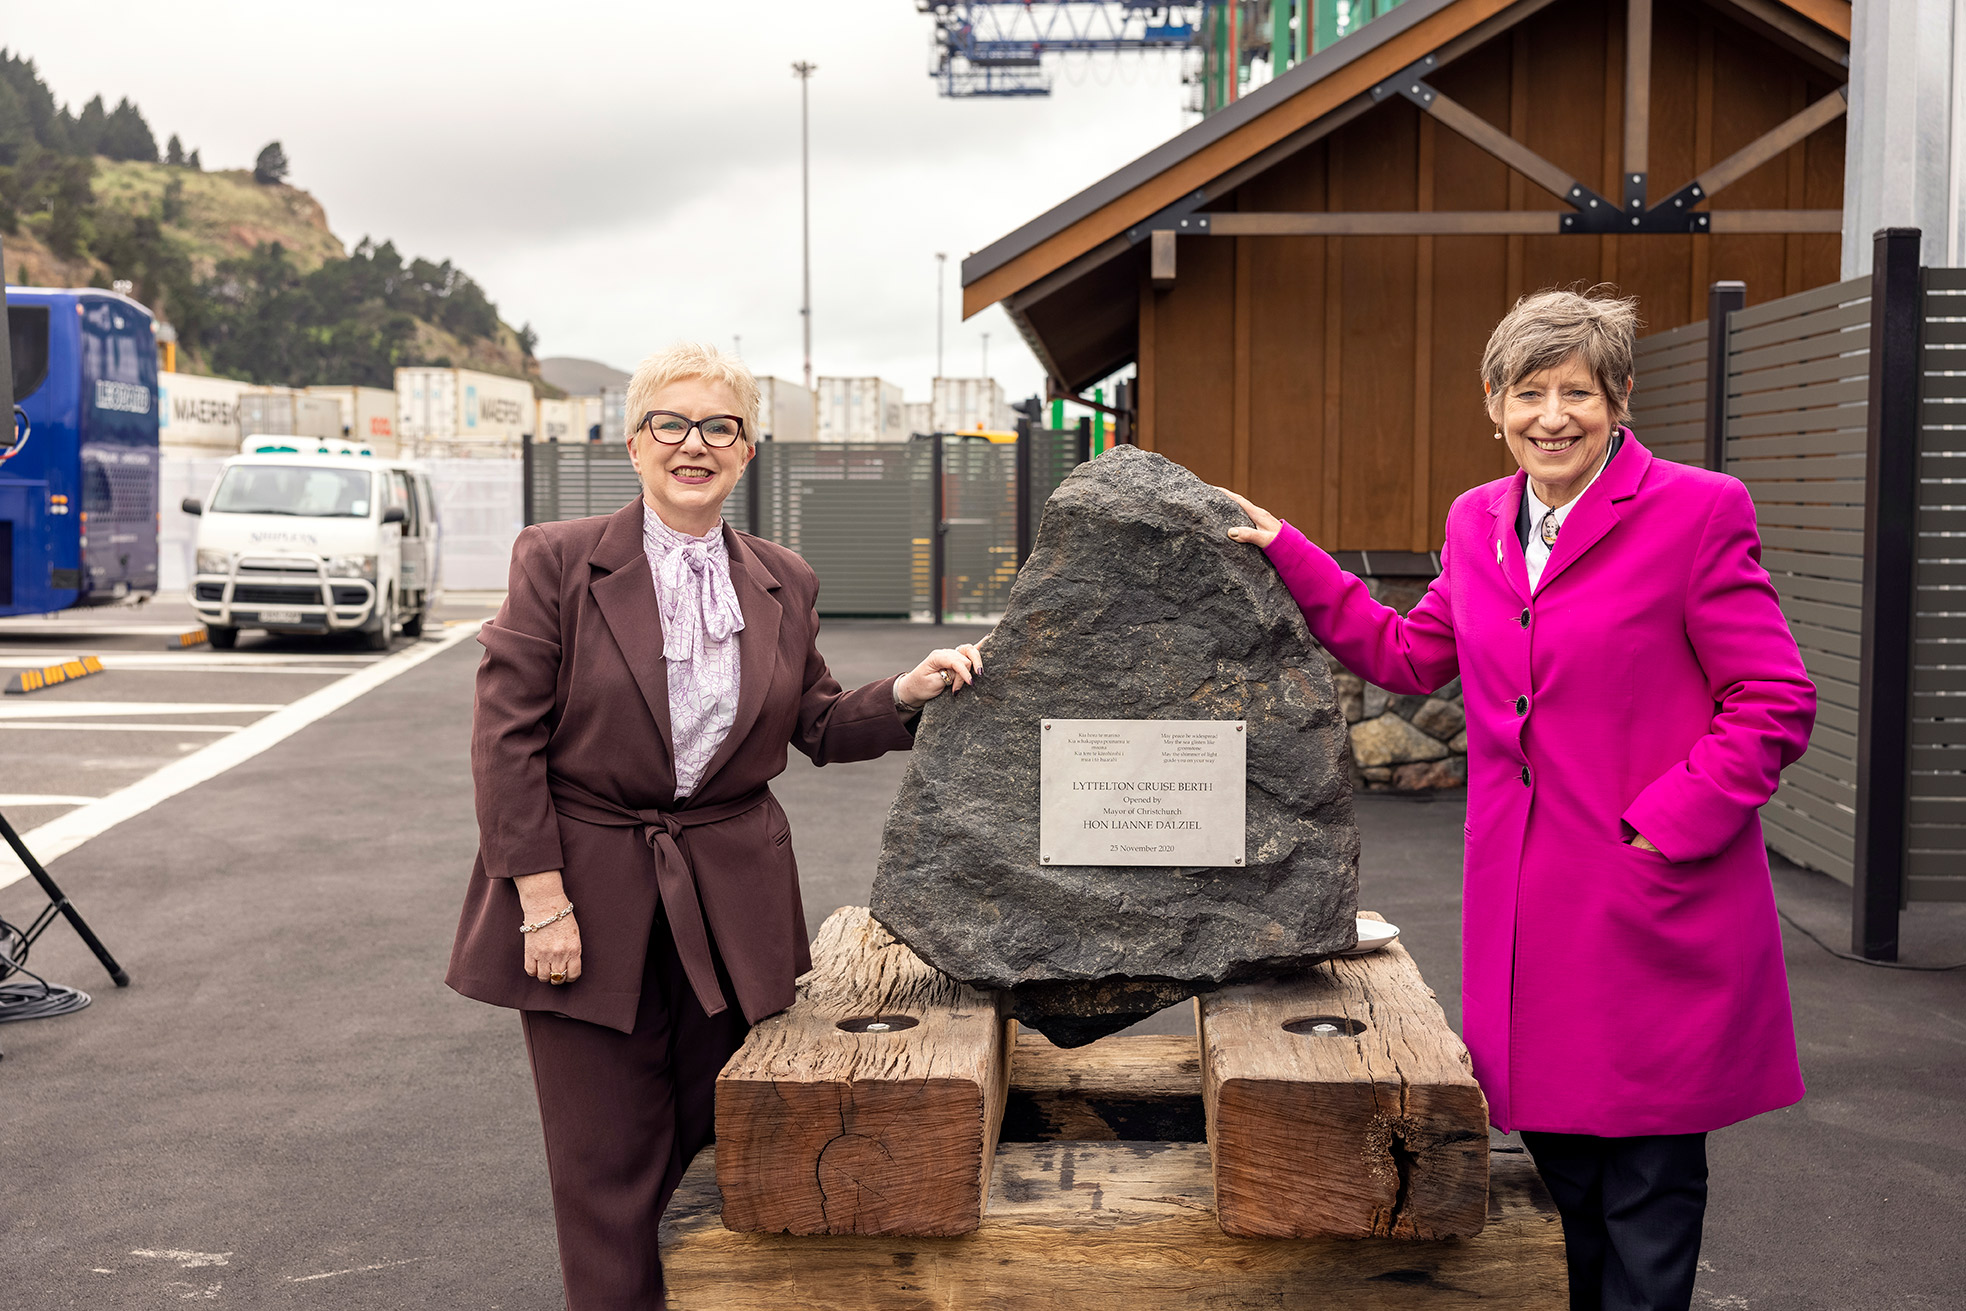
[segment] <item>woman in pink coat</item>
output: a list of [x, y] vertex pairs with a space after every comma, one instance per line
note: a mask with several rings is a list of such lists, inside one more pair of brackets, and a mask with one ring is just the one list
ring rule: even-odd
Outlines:
[[1254, 526], [1229, 535], [1265, 547], [1317, 636], [1350, 670], [1397, 693], [1427, 693], [1461, 676], [1469, 749], [1463, 932], [1464, 1035], [1498, 1127], [1521, 1131], [1564, 1216], [1573, 1307], [1686, 1308], [1691, 1298], [1706, 1196], [1705, 1133], [1802, 1098], [1779, 930], [1758, 812], [1809, 740], [1816, 698], [1760, 556], [1754, 504], [1736, 479], [1656, 458], [1625, 428], [1636, 323], [1633, 302], [1549, 291], [1522, 299], [1495, 329], [1481, 366], [1488, 411], [1521, 471], [1460, 495], [1448, 514], [1440, 573], [1421, 602], [1402, 618], [1295, 529], [1243, 500]]

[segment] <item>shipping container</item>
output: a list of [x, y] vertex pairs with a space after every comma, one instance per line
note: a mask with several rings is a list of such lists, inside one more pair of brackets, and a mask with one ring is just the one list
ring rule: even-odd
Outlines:
[[399, 441], [405, 454], [456, 457], [479, 455], [517, 456], [523, 436], [530, 433], [538, 418], [533, 387], [528, 381], [470, 370], [433, 367], [415, 367], [396, 370]]
[[904, 427], [911, 436], [917, 434], [929, 434], [937, 431], [933, 418], [933, 402], [904, 402], [903, 410], [904, 418]]
[[198, 452], [227, 456], [237, 453], [242, 435], [239, 422], [240, 398], [254, 387], [236, 380], [170, 372], [159, 372], [159, 427], [161, 447], [189, 455]]
[[814, 392], [787, 380], [766, 376], [757, 379], [761, 392], [757, 436], [775, 441], [791, 441], [810, 442], [817, 439], [817, 404]]
[[296, 436], [323, 439], [338, 439], [343, 436], [341, 406], [331, 398], [309, 396], [305, 392], [286, 387], [254, 387], [243, 393], [239, 400], [239, 428], [241, 438], [256, 435]]
[[585, 432], [577, 433], [574, 427], [574, 406], [570, 400], [541, 398], [537, 403], [538, 411], [533, 433], [534, 441], [556, 443], [585, 441]]
[[958, 432], [988, 430], [1004, 430], [1003, 420], [1006, 412], [1003, 389], [997, 381], [987, 378], [945, 378], [935, 378], [933, 383], [931, 420], [937, 432]]
[[623, 386], [604, 386], [599, 397], [599, 409], [600, 440], [605, 443], [620, 443], [626, 440], [626, 408], [627, 388]]
[[904, 424], [902, 390], [899, 386], [876, 377], [822, 378], [818, 379], [819, 440], [824, 441], [906, 441], [910, 436]]
[[343, 437], [368, 447], [378, 458], [398, 455], [396, 393], [387, 389], [350, 385], [316, 385], [305, 388], [306, 395], [331, 399], [339, 405]]
[[570, 441], [598, 441], [600, 437], [602, 409], [602, 402], [600, 396], [577, 396], [568, 398], [572, 434]]

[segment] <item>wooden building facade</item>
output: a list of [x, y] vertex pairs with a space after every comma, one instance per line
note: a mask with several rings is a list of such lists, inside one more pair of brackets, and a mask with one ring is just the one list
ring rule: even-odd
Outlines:
[[966, 315], [1001, 301], [1048, 371], [1054, 394], [1073, 396], [1131, 362], [1139, 367], [1127, 408], [1134, 440], [1270, 507], [1333, 551], [1390, 552], [1411, 564], [1439, 546], [1446, 509], [1461, 491], [1514, 469], [1481, 406], [1478, 359], [1491, 328], [1517, 296], [1540, 288], [1608, 283], [1639, 298], [1647, 333], [1703, 319], [1712, 281], [1743, 281], [1749, 305], [1838, 280], [1850, 4], [1845, 0], [1408, 0], [1405, 4], [963, 262]]

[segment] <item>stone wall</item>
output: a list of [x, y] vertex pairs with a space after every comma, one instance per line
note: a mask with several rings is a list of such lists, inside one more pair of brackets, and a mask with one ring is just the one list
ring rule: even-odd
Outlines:
[[[1328, 657], [1338, 698], [1350, 728], [1354, 788], [1361, 791], [1424, 792], [1465, 786], [1467, 778], [1467, 745], [1461, 687], [1459, 678], [1429, 696], [1396, 694], [1368, 683], [1342, 666], [1334, 657]], [[1419, 580], [1366, 578], [1373, 597], [1405, 614], [1425, 593], [1425, 583]]]

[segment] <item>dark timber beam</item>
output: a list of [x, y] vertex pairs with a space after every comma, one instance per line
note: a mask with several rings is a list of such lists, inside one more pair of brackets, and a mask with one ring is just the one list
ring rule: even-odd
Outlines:
[[1703, 171], [1701, 175], [1663, 202], [1652, 213], [1659, 214], [1666, 211], [1689, 212], [1696, 205], [1782, 153], [1847, 112], [1848, 89], [1846, 85], [1820, 99], [1718, 163]]
[[1648, 161], [1652, 26], [1652, 0], [1627, 0], [1626, 52], [1624, 98], [1624, 162], [1623, 193], [1626, 212], [1641, 215], [1645, 209]]
[[1580, 211], [1604, 211], [1603, 217], [1609, 217], [1608, 203], [1580, 183], [1574, 176], [1441, 92], [1424, 79], [1438, 67], [1436, 55], [1430, 55], [1373, 87], [1370, 94], [1375, 104], [1398, 94], [1456, 133]]
[[[1345, 235], [1369, 236], [1539, 234], [1570, 234], [1605, 230], [1571, 226], [1577, 215], [1551, 210], [1525, 211], [1445, 211], [1221, 212], [1202, 216], [1210, 221], [1196, 230], [1196, 236], [1306, 236]], [[1641, 235], [1669, 233], [1816, 233], [1841, 231], [1841, 210], [1733, 210], [1684, 216], [1676, 227], [1645, 226], [1634, 230]]]

